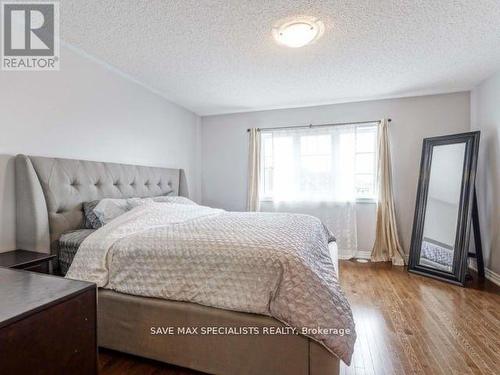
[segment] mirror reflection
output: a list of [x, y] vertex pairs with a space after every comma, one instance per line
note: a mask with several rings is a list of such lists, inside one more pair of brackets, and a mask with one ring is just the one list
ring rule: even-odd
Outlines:
[[425, 217], [419, 264], [423, 266], [453, 273], [454, 248], [457, 228], [465, 151], [465, 143], [452, 144], [433, 146], [428, 191], [425, 213]]

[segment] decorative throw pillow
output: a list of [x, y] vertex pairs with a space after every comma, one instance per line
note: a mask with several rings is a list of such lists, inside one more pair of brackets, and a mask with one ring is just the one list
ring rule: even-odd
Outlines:
[[94, 200], [96, 201], [85, 202], [83, 203], [84, 221], [84, 228], [87, 229], [97, 229], [103, 226], [103, 224], [96, 214], [94, 210], [98, 204], [99, 204], [100, 200]]

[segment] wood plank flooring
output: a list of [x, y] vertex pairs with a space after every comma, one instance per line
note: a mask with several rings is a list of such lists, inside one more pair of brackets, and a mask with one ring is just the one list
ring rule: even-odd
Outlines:
[[[341, 284], [352, 306], [358, 337], [351, 367], [341, 365], [341, 375], [414, 374], [500, 374], [500, 289], [489, 282], [482, 283], [472, 282], [467, 289], [420, 276], [407, 273], [402, 267], [395, 267], [382, 263], [358, 263], [354, 261], [340, 261]], [[100, 373], [106, 375], [124, 374], [157, 375], [193, 375], [201, 373], [107, 350], [100, 350]]]
[[392, 267], [386, 264], [361, 264], [349, 261], [341, 263], [341, 283], [353, 309], [358, 337], [351, 367], [342, 366], [341, 374], [493, 374], [500, 374], [500, 295], [498, 287], [488, 282], [481, 284], [473, 282], [466, 288], [462, 288], [428, 278], [408, 273], [401, 267]]

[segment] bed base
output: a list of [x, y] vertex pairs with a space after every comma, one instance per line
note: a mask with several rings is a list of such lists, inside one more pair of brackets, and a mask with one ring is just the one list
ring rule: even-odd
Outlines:
[[[218, 309], [191, 303], [128, 295], [102, 289], [98, 293], [98, 338], [99, 346], [164, 362], [212, 374], [245, 375], [335, 375], [339, 374], [339, 360], [318, 343], [300, 335], [201, 335], [202, 327], [257, 327], [261, 333], [264, 327], [285, 327], [285, 325], [270, 317], [259, 315]], [[178, 327], [198, 327], [198, 334], [169, 334], [170, 326], [176, 332]], [[162, 329], [165, 334], [158, 334]]]

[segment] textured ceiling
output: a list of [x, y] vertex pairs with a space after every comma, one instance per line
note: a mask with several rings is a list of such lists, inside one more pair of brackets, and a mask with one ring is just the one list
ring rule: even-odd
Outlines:
[[[173, 101], [201, 115], [312, 105], [380, 98], [466, 90], [500, 68], [500, 0], [337, 0], [286, 1], [282, 0], [182, 0], [172, 1], [106, 0], [63, 0], [61, 4], [61, 35], [65, 42], [109, 64]], [[295, 15], [316, 16], [326, 24], [325, 34], [316, 44], [297, 49], [290, 49], [274, 44], [270, 29], [277, 20]]]

